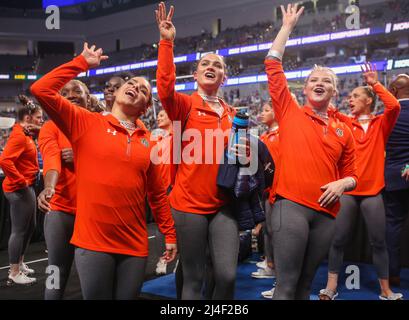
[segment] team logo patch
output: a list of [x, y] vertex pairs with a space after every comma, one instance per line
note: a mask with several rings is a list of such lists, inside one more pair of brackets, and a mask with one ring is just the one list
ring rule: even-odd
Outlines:
[[339, 137], [343, 137], [344, 133], [342, 129], [338, 128], [336, 129], [336, 133]]
[[143, 145], [148, 148], [149, 147], [149, 143], [147, 139], [145, 138], [141, 138], [141, 140], [140, 140]]

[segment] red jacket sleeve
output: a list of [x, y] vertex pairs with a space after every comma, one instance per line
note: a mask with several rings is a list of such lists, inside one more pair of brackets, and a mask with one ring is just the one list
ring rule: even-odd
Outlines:
[[25, 136], [17, 134], [12, 134], [7, 142], [3, 151], [0, 157], [0, 165], [3, 170], [4, 174], [17, 185], [23, 188], [28, 186], [28, 184], [24, 177], [17, 169], [15, 165], [22, 153], [24, 152], [26, 144], [26, 140]]
[[43, 174], [45, 177], [49, 170], [56, 170], [60, 175], [61, 171], [61, 150], [58, 144], [58, 137], [56, 132], [51, 125], [51, 122], [46, 122], [43, 126], [40, 131], [38, 143], [39, 143], [39, 148], [42, 155], [43, 161]]
[[31, 92], [37, 99], [48, 115], [71, 141], [73, 144], [86, 130], [88, 125], [87, 118], [93, 114], [85, 109], [74, 105], [66, 99], [60, 95], [60, 91], [66, 83], [73, 79], [80, 73], [88, 70], [88, 64], [83, 56], [80, 55], [71, 61], [56, 68], [35, 82], [31, 87]]
[[298, 104], [294, 100], [291, 95], [281, 62], [275, 60], [265, 59], [265, 65], [268, 81], [269, 94], [272, 100], [272, 104], [275, 114], [277, 120], [279, 124], [285, 117], [291, 109], [298, 109]]
[[178, 120], [184, 122], [187, 117], [191, 107], [191, 97], [185, 94], [177, 93], [175, 89], [176, 75], [176, 68], [173, 59], [173, 41], [161, 40], [159, 46], [157, 73], [157, 85], [158, 95], [163, 106], [171, 120]]
[[385, 107], [384, 112], [382, 119], [382, 128], [385, 144], [389, 136], [392, 131], [399, 116], [400, 112], [400, 106], [399, 102], [381, 83], [377, 82], [373, 87], [374, 91], [383, 103]]
[[147, 175], [148, 182], [147, 185], [147, 191], [148, 201], [152, 211], [155, 220], [161, 233], [164, 234], [166, 243], [176, 243], [176, 231], [174, 226], [174, 222], [171, 214], [170, 207], [164, 184], [162, 180], [161, 171], [161, 165], [156, 165], [151, 162]]
[[358, 181], [356, 161], [356, 156], [355, 141], [351, 131], [346, 125], [345, 127], [345, 132], [347, 136], [345, 145], [340, 159], [338, 162], [338, 166], [339, 174], [341, 179], [343, 178], [350, 177], [354, 178], [357, 183]]

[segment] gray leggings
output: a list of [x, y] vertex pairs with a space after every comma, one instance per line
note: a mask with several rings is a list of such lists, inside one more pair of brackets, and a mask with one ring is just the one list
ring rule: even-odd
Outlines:
[[210, 254], [213, 267], [214, 287], [212, 299], [234, 299], [234, 294], [237, 264], [239, 248], [239, 236], [238, 225], [231, 213], [225, 208], [216, 214], [206, 215], [181, 212], [174, 209], [172, 211], [177, 233], [178, 246], [183, 270], [183, 280], [182, 299], [193, 299], [198, 300], [202, 298], [201, 290], [205, 276], [205, 268], [207, 259], [206, 248], [208, 247]]
[[8, 244], [9, 258], [9, 264], [19, 264], [21, 258], [24, 254], [29, 244], [36, 226], [36, 198], [34, 189], [32, 186], [9, 193], [4, 193], [5, 197], [9, 201], [10, 205], [11, 229], [11, 233]]
[[295, 299], [308, 300], [310, 296], [311, 285], [317, 270], [320, 264], [325, 258], [331, 244], [333, 232], [335, 228], [335, 219], [326, 214], [319, 212], [286, 199], [281, 198], [276, 201], [273, 207], [272, 216], [272, 224], [274, 253], [276, 273], [276, 287], [274, 295], [274, 300], [291, 300]]
[[343, 263], [344, 248], [348, 241], [358, 213], [360, 211], [364, 218], [368, 230], [373, 257], [373, 262], [377, 272], [378, 278], [385, 279], [389, 278], [388, 270], [388, 256], [385, 238], [385, 210], [383, 200], [381, 194], [374, 196], [365, 197], [346, 195], [341, 196], [341, 210], [336, 219], [336, 226], [335, 233], [329, 256], [329, 272], [334, 273], [339, 273]]
[[80, 280], [82, 295], [85, 300], [135, 300], [139, 294], [143, 283], [147, 258], [93, 251], [80, 248], [75, 248], [75, 261]]
[[59, 273], [59, 288], [45, 288], [45, 300], [60, 300], [62, 299], [71, 268], [74, 257], [74, 253], [75, 247], [70, 242], [73, 232], [75, 217], [74, 215], [60, 211], [51, 211], [45, 215], [44, 226], [44, 233], [48, 251], [48, 260], [49, 266], [54, 266], [58, 267]]
[[274, 262], [273, 251], [273, 233], [271, 227], [272, 210], [272, 206], [268, 199], [265, 202], [265, 215], [266, 219], [264, 223], [263, 224], [263, 228], [265, 225], [264, 232], [264, 249], [265, 255], [268, 261], [270, 262]]

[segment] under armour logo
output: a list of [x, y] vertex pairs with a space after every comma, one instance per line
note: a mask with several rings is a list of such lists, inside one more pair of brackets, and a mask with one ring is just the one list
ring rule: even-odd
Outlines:
[[111, 133], [114, 137], [116, 135], [117, 131], [115, 130], [107, 129], [107, 133]]
[[204, 112], [198, 111], [198, 115], [201, 116], [206, 116], [206, 113]]

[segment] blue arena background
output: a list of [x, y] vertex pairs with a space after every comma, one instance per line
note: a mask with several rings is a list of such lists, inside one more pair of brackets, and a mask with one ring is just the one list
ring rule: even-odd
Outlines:
[[86, 2], [88, 2], [91, 0], [43, 0], [43, 8], [46, 8], [47, 6], [54, 5], [61, 7], [66, 6], [70, 6], [75, 5]]

